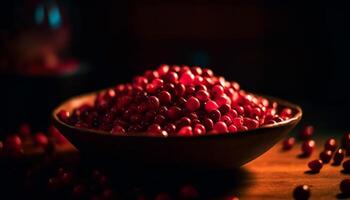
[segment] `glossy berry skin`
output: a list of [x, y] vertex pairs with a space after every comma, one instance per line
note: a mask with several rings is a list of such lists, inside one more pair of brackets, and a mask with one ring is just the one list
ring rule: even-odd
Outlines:
[[199, 109], [200, 105], [200, 101], [195, 97], [191, 97], [187, 100], [186, 104], [186, 108], [190, 111], [192, 112], [198, 109]]
[[205, 110], [209, 113], [218, 109], [218, 104], [214, 101], [210, 100], [206, 102], [205, 105]]
[[292, 149], [295, 144], [296, 141], [294, 137], [289, 137], [285, 139], [282, 144], [282, 149], [284, 150], [288, 150]]
[[65, 110], [62, 110], [58, 112], [57, 117], [62, 121], [66, 123], [69, 123], [70, 119], [70, 114], [69, 112]]
[[306, 157], [309, 157], [312, 153], [314, 151], [315, 145], [315, 141], [313, 140], [307, 140], [309, 141], [305, 141], [303, 142], [301, 147], [302, 151], [302, 155]]
[[5, 147], [3, 148], [11, 152], [17, 152], [21, 150], [22, 148], [22, 142], [21, 138], [17, 135], [11, 135], [7, 137], [3, 146]]
[[181, 128], [178, 133], [180, 136], [192, 136], [193, 134], [192, 127], [190, 126], [185, 126]]
[[39, 134], [38, 132], [35, 136], [35, 143], [40, 146], [45, 146], [43, 147], [47, 146], [49, 141], [47, 137], [44, 133], [39, 132]]
[[331, 150], [333, 153], [337, 148], [338, 146], [336, 140], [334, 138], [330, 138], [325, 142], [324, 149], [327, 150]]
[[304, 140], [310, 139], [314, 133], [314, 127], [310, 125], [306, 125], [308, 126], [304, 126], [299, 133], [299, 137]]
[[318, 159], [311, 161], [308, 163], [308, 166], [312, 172], [317, 173], [320, 171], [323, 166], [323, 161]]
[[344, 161], [342, 165], [345, 172], [349, 173], [350, 171], [350, 159], [349, 159], [345, 161]]
[[228, 128], [225, 122], [220, 121], [220, 122], [215, 123], [214, 127], [212, 128], [218, 133], [226, 133], [228, 132]]
[[332, 158], [333, 152], [329, 150], [325, 150], [321, 152], [319, 156], [319, 157], [322, 161], [324, 163], [329, 163]]
[[350, 179], [345, 179], [341, 181], [339, 188], [343, 195], [349, 196], [350, 194]]
[[307, 185], [300, 185], [296, 187], [293, 192], [293, 198], [296, 200], [306, 200], [310, 198], [311, 194], [310, 187]]
[[333, 165], [340, 165], [343, 160], [345, 156], [345, 152], [344, 150], [340, 148], [341, 149], [339, 149], [336, 151], [335, 151], [333, 159]]

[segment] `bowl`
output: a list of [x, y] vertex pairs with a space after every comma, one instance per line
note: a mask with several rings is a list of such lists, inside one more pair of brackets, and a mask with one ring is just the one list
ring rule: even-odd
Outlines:
[[296, 126], [302, 116], [302, 111], [300, 107], [289, 102], [272, 97], [264, 96], [270, 101], [274, 101], [284, 107], [289, 107], [294, 111], [295, 115], [288, 120], [247, 131], [234, 133], [184, 137], [185, 136], [161, 137], [154, 137], [142, 135], [138, 136], [120, 136], [101, 131], [74, 127], [63, 122], [57, 117], [57, 113], [62, 109], [70, 111], [79, 106], [86, 103], [93, 103], [98, 92], [86, 94], [71, 98], [60, 105], [52, 112], [54, 126], [83, 154], [94, 163], [97, 159], [116, 163], [120, 166], [159, 167], [193, 168], [210, 169], [226, 169], [237, 168], [251, 161], [261, 155], [268, 150]]

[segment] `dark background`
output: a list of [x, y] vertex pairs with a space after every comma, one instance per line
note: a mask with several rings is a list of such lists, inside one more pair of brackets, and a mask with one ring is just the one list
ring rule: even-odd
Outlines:
[[[303, 123], [311, 123], [323, 128], [349, 130], [348, 120], [350, 111], [349, 77], [349, 40], [345, 31], [347, 7], [336, 1], [279, 1], [275, 0], [259, 1], [255, 0], [243, 1], [216, 0], [218, 1], [177, 0], [91, 1], [75, 0], [77, 1], [57, 1], [66, 11], [72, 38], [70, 42], [69, 55], [80, 60], [83, 65], [88, 67], [88, 71], [68, 77], [28, 77], [19, 77], [15, 74], [2, 71], [1, 78], [2, 98], [1, 102], [5, 114], [1, 115], [0, 131], [12, 131], [21, 121], [28, 121], [39, 127], [49, 122], [49, 111], [58, 103], [68, 97], [79, 93], [102, 88], [131, 80], [132, 76], [150, 68], [156, 68], [160, 63], [198, 65], [211, 68], [218, 74], [224, 75], [228, 80], [237, 80], [245, 90], [284, 98], [301, 105], [305, 112]], [[0, 47], [4, 47], [5, 35], [15, 35], [22, 25], [20, 9], [25, 8], [23, 1], [2, 0], [0, 4], [0, 22], [2, 41]], [[1, 48], [0, 53], [6, 54], [6, 48]]]

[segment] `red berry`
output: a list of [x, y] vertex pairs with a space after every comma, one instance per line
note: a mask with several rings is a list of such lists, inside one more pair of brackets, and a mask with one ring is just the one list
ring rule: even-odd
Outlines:
[[315, 173], [320, 171], [323, 166], [323, 164], [322, 160], [316, 159], [317, 160], [310, 161], [308, 164], [308, 166], [312, 172], [316, 172]]
[[216, 123], [215, 124], [213, 128], [216, 132], [221, 133], [226, 133], [228, 132], [228, 128], [226, 124], [225, 123], [225, 122], [220, 121]]
[[169, 108], [167, 112], [167, 115], [169, 118], [175, 120], [173, 119], [177, 119], [181, 116], [182, 110], [182, 109], [176, 106], [173, 106]]
[[170, 83], [177, 83], [178, 79], [178, 74], [175, 72], [168, 72], [165, 77], [165, 80]]
[[160, 92], [158, 96], [160, 103], [160, 104], [165, 105], [169, 104], [171, 101], [171, 95], [170, 93], [166, 91], [161, 91], [163, 92]]
[[191, 126], [185, 126], [181, 128], [178, 133], [180, 136], [191, 136], [193, 135], [192, 128]]
[[47, 136], [43, 133], [40, 132], [36, 134], [35, 137], [35, 143], [40, 146], [44, 146], [43, 147], [47, 146], [49, 141], [48, 140]]
[[312, 134], [313, 136], [314, 131], [314, 127], [310, 125], [306, 125], [308, 126], [303, 127], [301, 131], [299, 133], [300, 138], [304, 139], [305, 140], [311, 138]]
[[210, 95], [207, 91], [203, 90], [198, 90], [200, 91], [197, 91], [195, 95], [196, 95], [196, 96], [200, 101], [204, 101], [204, 102], [208, 100], [209, 100], [210, 96]]
[[311, 193], [310, 189], [308, 185], [300, 185], [296, 187], [293, 192], [293, 198], [297, 200], [306, 200], [310, 198], [311, 194]]
[[8, 150], [12, 152], [17, 152], [21, 150], [22, 148], [22, 141], [18, 135], [11, 135], [7, 137], [4, 144], [4, 149]]
[[202, 135], [206, 133], [206, 130], [204, 125], [200, 124], [196, 124], [193, 131], [194, 135]]
[[180, 81], [182, 84], [187, 85], [191, 85], [193, 83], [194, 79], [194, 75], [189, 71], [186, 72], [181, 75], [179, 82]]
[[158, 109], [160, 104], [159, 99], [155, 96], [150, 96], [148, 99], [148, 109], [152, 110], [156, 110]]
[[225, 122], [227, 126], [231, 125], [232, 123], [231, 117], [227, 115], [225, 115], [221, 117], [220, 121], [221, 121]]
[[232, 125], [229, 126], [228, 129], [230, 133], [234, 133], [238, 131], [236, 126], [232, 124]]
[[248, 129], [254, 129], [258, 128], [259, 124], [259, 122], [257, 120], [249, 118], [244, 118], [243, 121], [244, 126], [247, 126]]
[[125, 129], [121, 126], [117, 125], [113, 127], [111, 131], [112, 134], [119, 135], [124, 135], [125, 131]]
[[60, 111], [59, 111], [57, 115], [60, 120], [65, 123], [69, 123], [69, 121], [70, 113], [68, 111], [62, 110]]
[[288, 150], [292, 149], [292, 148], [294, 145], [296, 141], [294, 137], [290, 137], [286, 138], [283, 142], [283, 150]]
[[191, 96], [193, 97], [191, 97], [187, 100], [186, 107], [188, 110], [192, 112], [198, 109], [199, 109], [200, 105], [200, 101], [195, 97]]
[[216, 97], [220, 96], [224, 94], [224, 88], [220, 85], [216, 85], [212, 87], [211, 92], [212, 93], [214, 97]]
[[336, 151], [335, 151], [333, 159], [333, 165], [340, 165], [343, 160], [345, 156], [345, 153], [343, 149], [340, 148]]
[[30, 136], [31, 132], [31, 129], [29, 124], [25, 123], [24, 123], [22, 124], [21, 124], [19, 129], [19, 133], [22, 137], [26, 137]]
[[170, 123], [168, 124], [164, 127], [164, 129], [168, 134], [172, 134], [175, 133], [176, 129], [176, 126], [173, 124]]
[[350, 179], [346, 179], [342, 180], [339, 187], [341, 192], [343, 192], [341, 193], [347, 196], [350, 195]]
[[205, 105], [205, 110], [209, 113], [213, 111], [218, 109], [218, 106], [216, 102], [211, 100], [210, 100], [206, 102]]
[[170, 68], [168, 65], [164, 64], [160, 66], [157, 71], [159, 75], [159, 76], [163, 76], [168, 73], [168, 72]]
[[319, 157], [322, 161], [324, 163], [329, 163], [332, 157], [333, 153], [333, 152], [329, 150], [325, 150], [321, 152], [319, 156]]
[[204, 118], [202, 121], [202, 123], [205, 127], [207, 131], [210, 130], [212, 130], [214, 125], [213, 120], [212, 120], [209, 118]]
[[325, 150], [331, 150], [333, 153], [337, 148], [338, 146], [336, 140], [333, 138], [329, 138], [326, 142], [324, 146]]
[[303, 154], [301, 155], [308, 157], [311, 155], [315, 147], [315, 141], [313, 140], [307, 140], [309, 141], [305, 141], [303, 142], [301, 147], [302, 151]]

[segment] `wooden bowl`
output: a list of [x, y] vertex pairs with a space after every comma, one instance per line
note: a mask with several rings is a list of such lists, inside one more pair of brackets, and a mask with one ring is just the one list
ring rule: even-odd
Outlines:
[[104, 160], [110, 160], [124, 166], [178, 167], [183, 168], [227, 169], [239, 167], [258, 157], [268, 150], [289, 132], [300, 120], [302, 116], [302, 111], [300, 107], [283, 100], [271, 97], [264, 97], [271, 101], [276, 101], [279, 105], [289, 107], [294, 111], [295, 115], [290, 119], [276, 124], [264, 126], [257, 129], [231, 134], [223, 134], [186, 137], [182, 136], [165, 137], [152, 137], [143, 135], [137, 136], [120, 136], [101, 131], [79, 128], [67, 124], [63, 122], [57, 117], [57, 113], [62, 109], [70, 111], [83, 104], [93, 102], [97, 93], [95, 92], [71, 98], [63, 103], [54, 110], [52, 114], [54, 124], [69, 141], [82, 153], [93, 160], [97, 158]]

